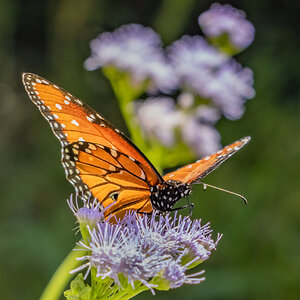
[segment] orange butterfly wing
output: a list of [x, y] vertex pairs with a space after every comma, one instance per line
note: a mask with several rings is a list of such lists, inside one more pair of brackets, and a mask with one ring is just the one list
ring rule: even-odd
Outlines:
[[225, 147], [221, 150], [209, 156], [203, 158], [194, 163], [185, 166], [173, 172], [166, 174], [163, 178], [165, 181], [172, 180], [190, 184], [194, 183], [197, 181], [199, 181], [210, 173], [231, 156], [234, 154], [250, 141], [251, 137], [245, 137]]
[[112, 214], [118, 217], [122, 216], [127, 209], [136, 210], [142, 213], [148, 213], [152, 211], [150, 199], [150, 187], [147, 170], [143, 164], [125, 154], [102, 145], [86, 142], [76, 142], [66, 146], [63, 151], [62, 162], [65, 168], [67, 178], [74, 186], [77, 192], [82, 193], [88, 197], [91, 193], [101, 204], [103, 208], [107, 208], [105, 211], [105, 218]]
[[115, 128], [93, 109], [80, 100], [76, 98], [63, 89], [43, 78], [31, 73], [23, 73], [22, 77], [25, 88], [31, 100], [39, 109], [41, 113], [50, 125], [55, 135], [60, 140], [62, 147], [71, 143], [81, 141], [87, 141], [93, 143], [102, 145], [119, 151], [137, 160], [146, 167], [149, 180], [149, 182], [154, 185], [163, 180], [160, 175], [156, 170], [151, 163], [143, 154], [128, 138]]
[[59, 139], [62, 146], [62, 162], [65, 169], [67, 179], [71, 182], [77, 191], [87, 198], [91, 195], [98, 199], [105, 210], [105, 216], [114, 215], [121, 218], [129, 210], [135, 210], [142, 213], [150, 213], [153, 209], [150, 198], [152, 189], [160, 186], [164, 189], [164, 181], [172, 180], [190, 184], [200, 180], [211, 172], [232, 155], [240, 149], [249, 141], [250, 137], [244, 138], [226, 147], [214, 154], [179, 169], [162, 177], [140, 150], [117, 129], [110, 124], [100, 115], [90, 107], [61, 88], [34, 74], [23, 73], [23, 83], [30, 98], [50, 125], [55, 135]]

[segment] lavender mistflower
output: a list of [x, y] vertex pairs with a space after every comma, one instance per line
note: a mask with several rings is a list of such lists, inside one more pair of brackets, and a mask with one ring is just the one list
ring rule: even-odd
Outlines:
[[221, 148], [220, 141], [220, 135], [216, 128], [209, 124], [203, 123], [198, 119], [196, 115], [195, 115], [190, 118], [186, 120], [185, 124], [183, 124], [182, 129], [182, 135], [183, 139], [194, 151], [198, 156], [205, 156], [215, 152]]
[[106, 32], [101, 34], [95, 39], [91, 41], [90, 45], [92, 54], [85, 62], [85, 68], [88, 70], [94, 70], [100, 67], [109, 66], [113, 66], [119, 69], [130, 73], [133, 83], [139, 84], [147, 80], [158, 89], [165, 91], [175, 88], [177, 84], [177, 79], [171, 67], [167, 62], [163, 52], [161, 40], [157, 34], [150, 28], [137, 24], [129, 24], [121, 27], [113, 32]]
[[[230, 119], [238, 119], [243, 115], [245, 100], [253, 97], [255, 93], [253, 87], [253, 74], [251, 70], [247, 68], [242, 68], [241, 65], [225, 56], [211, 46], [202, 38], [198, 36], [191, 37], [185, 36], [180, 40], [171, 45], [169, 49], [170, 58], [179, 77], [182, 81], [184, 86], [190, 88], [192, 92], [198, 95], [202, 98], [212, 102], [213, 107], [217, 108], [224, 116]], [[210, 135], [216, 136], [211, 128], [206, 128], [206, 132], [210, 132]], [[189, 126], [192, 126], [191, 120]]]
[[[83, 200], [84, 198], [79, 196], [82, 196], [78, 194], [74, 195], [73, 197], [73, 193], [67, 201], [68, 204], [70, 208], [77, 220], [80, 225], [81, 226], [86, 227], [87, 225], [91, 228], [94, 228], [99, 222], [103, 222], [104, 220], [104, 216], [103, 212], [99, 209], [101, 205], [99, 201], [96, 199], [92, 199], [91, 197], [87, 200]], [[77, 203], [80, 202], [81, 204]]]
[[176, 132], [181, 133], [183, 141], [187, 144], [198, 157], [208, 155], [216, 151], [221, 148], [220, 141], [220, 135], [213, 125], [220, 119], [220, 114], [217, 108], [204, 105], [201, 105], [189, 111], [185, 111], [185, 109], [189, 109], [193, 103], [193, 98], [187, 94], [179, 98], [179, 106], [176, 106], [173, 99], [165, 97], [150, 98], [143, 102], [136, 105], [137, 111], [137, 117], [141, 126], [148, 136], [151, 136], [156, 138], [164, 145], [168, 147], [172, 146], [176, 143], [175, 136]]
[[194, 110], [193, 114], [188, 117], [181, 127], [182, 137], [186, 144], [196, 153], [198, 157], [209, 155], [215, 152], [222, 147], [220, 142], [221, 138], [219, 133], [214, 125], [220, 118], [220, 112], [215, 108], [210, 106], [204, 105], [200, 105]]
[[183, 86], [189, 86], [204, 96], [208, 96], [206, 88], [206, 78], [211, 72], [222, 65], [228, 58], [223, 54], [219, 52], [213, 47], [209, 45], [205, 39], [199, 36], [189, 36], [185, 35], [179, 40], [173, 43], [168, 49], [170, 59], [174, 69], [176, 72]]
[[213, 37], [213, 38], [222, 36], [223, 34], [227, 34], [230, 41], [235, 48], [241, 50], [249, 46], [252, 42], [254, 38], [255, 31], [254, 27], [251, 22], [245, 19], [246, 16], [244, 11], [235, 8], [228, 4], [222, 5], [218, 3], [213, 3], [209, 10], [202, 13], [199, 17], [198, 21], [200, 26], [205, 34], [209, 37]]
[[174, 145], [175, 141], [175, 137], [174, 132], [175, 128], [181, 124], [182, 120], [182, 113], [177, 110], [173, 99], [168, 97], [158, 97], [156, 98], [149, 98], [145, 101], [141, 103], [136, 104], [137, 117], [140, 124], [145, 133], [149, 136], [156, 137], [164, 145], [169, 147]]
[[254, 97], [255, 93], [253, 86], [253, 72], [248, 68], [242, 68], [241, 65], [234, 61], [230, 61], [229, 63], [225, 64], [215, 73], [213, 78], [209, 82], [208, 88], [209, 92], [211, 98], [214, 102], [221, 110], [225, 117], [232, 119], [238, 119], [243, 116], [244, 110], [244, 106], [245, 100]]
[[[196, 284], [204, 280], [204, 277], [199, 277], [204, 271], [187, 275], [186, 271], [192, 267], [209, 258], [212, 250], [215, 249], [221, 236], [219, 234], [215, 243], [212, 239], [209, 224], [201, 225], [201, 220], [196, 220], [192, 221], [189, 217], [183, 217], [179, 216], [171, 217], [168, 213], [164, 216], [153, 213], [151, 217], [131, 212], [126, 215], [124, 219], [114, 224], [108, 222], [100, 223], [93, 229], [88, 229], [89, 233], [90, 239], [78, 243], [81, 248], [87, 250], [88, 254], [78, 259], [84, 262], [82, 266], [72, 272], [80, 271], [87, 267], [86, 276], [93, 267], [96, 271], [96, 276], [103, 279], [110, 278], [123, 289], [120, 279], [123, 275], [127, 280], [129, 285], [134, 290], [138, 283], [143, 285], [149, 289], [154, 293], [154, 289], [162, 286], [166, 289], [178, 287], [185, 283]], [[195, 252], [195, 247], [201, 250]]]
[[162, 277], [163, 278], [169, 282], [170, 289], [171, 288], [177, 288], [184, 284], [184, 283], [191, 284], [198, 284], [205, 280], [204, 276], [199, 278], [195, 277], [204, 274], [204, 270], [200, 271], [200, 272], [189, 275], [184, 274], [187, 269], [188, 271], [188, 266], [172, 261], [172, 263], [165, 268], [163, 272]]

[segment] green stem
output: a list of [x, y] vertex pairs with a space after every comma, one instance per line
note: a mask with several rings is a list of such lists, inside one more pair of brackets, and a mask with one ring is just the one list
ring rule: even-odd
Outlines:
[[125, 122], [130, 132], [133, 142], [138, 145], [141, 149], [145, 149], [146, 147], [144, 139], [139, 125], [135, 117], [134, 100], [141, 96], [145, 89], [145, 83], [140, 83], [135, 86], [134, 87], [130, 75], [125, 72], [120, 71], [113, 67], [105, 67], [101, 69], [105, 75], [110, 81], [113, 90], [119, 103], [120, 109], [123, 116]]
[[49, 282], [46, 288], [40, 298], [40, 300], [54, 300], [59, 299], [66, 285], [71, 279], [74, 275], [69, 272], [79, 266], [81, 262], [75, 259], [84, 255], [85, 251], [80, 251], [78, 250], [74, 251], [75, 247], [68, 255], [57, 269], [52, 277]]

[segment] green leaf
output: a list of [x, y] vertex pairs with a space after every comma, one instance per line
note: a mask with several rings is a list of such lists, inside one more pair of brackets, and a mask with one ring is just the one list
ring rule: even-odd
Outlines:
[[70, 287], [70, 289], [64, 292], [64, 296], [65, 296], [67, 300], [87, 300], [91, 299], [91, 296], [92, 290], [90, 286], [85, 284], [83, 277], [83, 276], [81, 273], [76, 276], [76, 278], [71, 282]]

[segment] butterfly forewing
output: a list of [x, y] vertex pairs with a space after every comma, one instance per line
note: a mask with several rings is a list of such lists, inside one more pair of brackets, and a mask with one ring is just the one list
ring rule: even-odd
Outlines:
[[71, 143], [82, 141], [87, 141], [92, 143], [99, 144], [123, 153], [137, 160], [143, 165], [149, 176], [149, 181], [154, 184], [158, 181], [162, 181], [162, 178], [149, 161], [136, 146], [129, 141], [119, 130], [114, 128], [113, 126], [94, 110], [80, 100], [76, 98], [63, 89], [43, 78], [31, 73], [23, 73], [23, 83], [30, 98], [39, 109], [41, 113], [49, 123], [54, 133], [61, 143], [63, 147]]
[[67, 178], [73, 185], [78, 193], [83, 193], [84, 196], [88, 197], [92, 194], [93, 197], [98, 199], [104, 209], [110, 207], [105, 211], [106, 217], [112, 213], [117, 216], [129, 207], [133, 207], [140, 212], [150, 212], [152, 209], [149, 196], [151, 186], [147, 177], [152, 175], [147, 173], [140, 162], [131, 158], [125, 154], [113, 149], [102, 145], [81, 141], [67, 145], [63, 150], [62, 162], [65, 168]]
[[239, 140], [225, 147], [221, 150], [209, 156], [203, 158], [194, 163], [185, 166], [173, 172], [166, 174], [163, 178], [165, 181], [172, 180], [191, 184], [202, 179], [210, 173], [231, 156], [234, 154], [250, 141], [250, 137], [246, 137]]
[[30, 98], [50, 125], [55, 135], [59, 139], [62, 146], [62, 162], [65, 169], [67, 179], [72, 183], [78, 193], [87, 199], [91, 196], [98, 199], [104, 211], [105, 217], [114, 216], [122, 218], [127, 210], [134, 210], [141, 213], [151, 213], [154, 208], [163, 211], [171, 210], [175, 202], [186, 195], [182, 190], [182, 185], [167, 181], [171, 180], [183, 183], [189, 188], [185, 190], [190, 193], [190, 185], [200, 180], [211, 172], [232, 155], [244, 146], [250, 139], [249, 137], [239, 140], [217, 152], [194, 163], [181, 168], [162, 177], [139, 149], [118, 130], [116, 129], [100, 115], [90, 107], [61, 88], [39, 76], [28, 73], [23, 73], [23, 82]]

